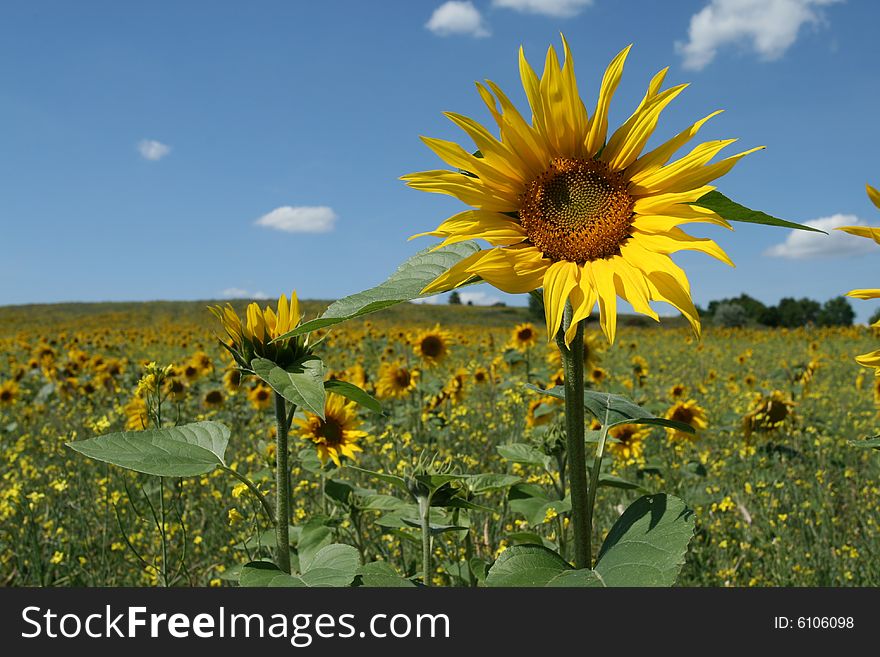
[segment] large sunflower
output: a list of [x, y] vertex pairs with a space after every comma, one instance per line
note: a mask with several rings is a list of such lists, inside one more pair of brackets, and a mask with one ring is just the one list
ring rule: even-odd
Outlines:
[[548, 334], [551, 338], [559, 331], [566, 301], [572, 302], [573, 317], [564, 339], [570, 344], [578, 324], [599, 304], [602, 329], [611, 342], [615, 336], [618, 295], [637, 311], [658, 320], [650, 300], [666, 301], [681, 311], [698, 333], [699, 319], [691, 299], [688, 279], [668, 255], [684, 249], [701, 251], [733, 265], [715, 241], [690, 237], [677, 226], [698, 221], [731, 227], [715, 212], [692, 204], [714, 188], [707, 183], [727, 173], [751, 149], [711, 164], [710, 160], [735, 139], [704, 142], [676, 161], [668, 161], [717, 111], [700, 120], [650, 152], [642, 152], [657, 123], [659, 114], [687, 85], [660, 90], [668, 68], [654, 76], [641, 103], [629, 119], [608, 138], [608, 111], [630, 47], [620, 52], [606, 69], [595, 108], [590, 116], [578, 92], [571, 53], [563, 37], [564, 64], [560, 66], [554, 47], [549, 47], [543, 74], [539, 79], [520, 49], [520, 74], [533, 116], [530, 124], [491, 80], [476, 87], [499, 128], [500, 140], [477, 122], [455, 113], [445, 114], [473, 140], [478, 150], [474, 155], [453, 142], [423, 137], [423, 141], [455, 170], [431, 170], [402, 177], [415, 189], [452, 195], [474, 208], [445, 220], [431, 235], [444, 238], [442, 245], [482, 238], [492, 246], [462, 260], [426, 287], [424, 293], [453, 289], [476, 275], [504, 292], [523, 293], [543, 287]]
[[356, 440], [368, 436], [367, 432], [358, 429], [362, 422], [357, 418], [354, 402], [350, 402], [338, 395], [331, 394], [326, 397], [324, 419], [308, 412], [305, 419], [295, 418], [293, 422], [297, 425], [300, 436], [314, 443], [322, 465], [329, 458], [337, 466], [341, 466], [340, 455], [353, 460], [357, 457], [354, 453], [362, 451]]
[[[855, 235], [872, 239], [880, 245], [880, 227], [858, 226], [844, 226], [836, 229]], [[866, 367], [874, 368], [876, 376], [880, 376], [880, 349], [860, 355], [855, 358], [858, 363]], [[880, 298], [880, 289], [855, 289], [847, 293], [848, 296], [860, 299], [871, 299]], [[880, 191], [866, 184], [867, 193], [873, 204], [880, 210]], [[880, 328], [880, 320], [871, 326]]]

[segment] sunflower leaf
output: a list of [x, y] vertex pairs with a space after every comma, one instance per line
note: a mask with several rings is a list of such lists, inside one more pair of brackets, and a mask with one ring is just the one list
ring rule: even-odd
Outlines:
[[202, 475], [212, 471], [217, 467], [225, 465], [224, 456], [231, 430], [218, 422], [204, 421], [185, 425], [140, 431], [124, 431], [68, 443], [68, 447], [88, 457], [139, 472], [158, 476], [181, 477]]
[[251, 362], [251, 366], [256, 375], [271, 387], [277, 393], [293, 404], [315, 414], [324, 420], [325, 390], [323, 381], [324, 369], [322, 361], [316, 357], [309, 357], [296, 363], [288, 368], [282, 368], [269, 360], [261, 358], [256, 358]]
[[734, 201], [717, 191], [711, 191], [688, 205], [696, 205], [713, 211], [727, 221], [734, 221], [774, 226], [785, 228], [823, 233], [828, 234], [817, 228], [780, 219], [760, 211], [752, 210]]
[[324, 387], [326, 391], [338, 394], [378, 414], [383, 414], [383, 410], [380, 402], [371, 395], [359, 387], [351, 383], [338, 380], [332, 379], [324, 382]]
[[684, 422], [657, 417], [641, 417], [643, 418], [626, 419], [617, 421], [609, 424], [608, 428], [616, 426], [629, 424], [638, 425], [648, 425], [661, 426], [692, 434], [696, 433], [695, 428]]
[[[430, 247], [416, 254], [407, 260], [384, 282], [373, 288], [350, 295], [331, 304], [320, 317], [302, 324], [293, 330], [275, 339], [277, 341], [301, 335], [330, 326], [395, 305], [434, 294], [421, 294], [424, 288], [460, 261], [480, 250], [479, 244], [472, 240], [449, 245], [441, 248]], [[464, 285], [480, 282], [480, 278], [476, 277]]]
[[856, 447], [865, 448], [871, 448], [880, 450], [880, 435], [874, 437], [858, 440], [851, 440], [847, 442], [852, 445]]

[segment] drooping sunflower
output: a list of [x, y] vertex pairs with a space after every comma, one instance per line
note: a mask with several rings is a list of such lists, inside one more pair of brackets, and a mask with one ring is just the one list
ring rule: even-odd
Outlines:
[[[684, 423], [692, 427], [698, 432], [708, 427], [707, 415], [706, 410], [698, 405], [696, 401], [691, 399], [686, 401], [678, 401], [667, 411], [664, 417], [669, 420], [673, 420]], [[697, 438], [697, 434], [693, 434], [668, 427], [666, 429], [668, 439], [673, 441], [680, 440], [692, 441]]]
[[247, 396], [248, 400], [253, 408], [256, 410], [262, 410], [267, 408], [271, 405], [273, 397], [271, 388], [260, 381], [248, 391]]
[[314, 443], [322, 464], [329, 459], [337, 466], [341, 466], [340, 455], [355, 460], [355, 452], [363, 451], [356, 440], [368, 436], [367, 432], [358, 429], [361, 423], [356, 414], [356, 404], [338, 395], [328, 394], [325, 404], [325, 419], [309, 412], [304, 419], [294, 418], [300, 436]]
[[473, 208], [451, 217], [426, 235], [441, 237], [444, 245], [479, 238], [492, 245], [459, 262], [425, 288], [426, 293], [450, 290], [477, 276], [506, 293], [524, 293], [543, 287], [548, 339], [558, 332], [567, 300], [573, 305], [573, 317], [564, 339], [570, 344], [578, 324], [599, 304], [601, 326], [610, 342], [615, 338], [618, 295], [638, 312], [659, 319], [649, 301], [667, 301], [685, 315], [697, 333], [700, 325], [685, 272], [668, 257], [679, 250], [698, 250], [731, 265], [729, 258], [713, 240], [692, 238], [677, 226], [698, 221], [730, 227], [718, 214], [693, 204], [713, 188], [707, 183], [727, 173], [736, 162], [755, 148], [710, 164], [711, 159], [735, 140], [705, 142], [671, 163], [670, 159], [716, 111], [647, 153], [642, 152], [656, 125], [660, 113], [687, 85], [660, 91], [668, 68], [654, 76], [641, 103], [627, 121], [608, 137], [608, 115], [611, 98], [620, 80], [630, 46], [619, 53], [605, 71], [595, 108], [590, 115], [578, 92], [572, 56], [563, 37], [564, 64], [560, 65], [554, 47], [549, 48], [540, 79], [519, 49], [520, 74], [532, 115], [530, 124], [495, 83], [477, 84], [477, 89], [498, 127], [500, 140], [472, 119], [450, 112], [445, 115], [474, 141], [478, 153], [472, 154], [454, 142], [424, 137], [423, 141], [455, 170], [430, 170], [402, 177], [412, 188], [454, 196]]
[[452, 342], [453, 342], [451, 333], [442, 329], [438, 325], [433, 328], [420, 331], [414, 335], [411, 342], [416, 355], [427, 365], [432, 366], [441, 362], [448, 356]]
[[205, 406], [212, 409], [217, 409], [223, 406], [225, 399], [221, 390], [217, 389], [212, 389], [205, 393], [203, 400]]
[[[836, 229], [850, 234], [871, 239], [880, 245], [880, 227], [858, 226], [844, 226]], [[854, 359], [860, 364], [866, 367], [874, 368], [876, 376], [880, 376], [880, 349], [858, 356]], [[848, 292], [847, 296], [860, 299], [871, 299], [880, 298], [880, 289], [855, 289]], [[867, 194], [874, 205], [880, 210], [880, 191], [870, 185], [866, 185]], [[871, 325], [875, 328], [880, 328], [880, 320]]]
[[419, 376], [418, 370], [412, 370], [401, 364], [395, 363], [383, 363], [380, 367], [378, 378], [376, 385], [376, 393], [379, 398], [403, 398], [407, 396], [415, 389]]

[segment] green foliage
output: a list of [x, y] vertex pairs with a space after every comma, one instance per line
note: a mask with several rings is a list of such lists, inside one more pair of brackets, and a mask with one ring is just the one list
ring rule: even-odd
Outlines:
[[448, 296], [448, 303], [451, 305], [462, 305], [462, 302], [460, 294], [456, 289]]
[[258, 561], [251, 562], [242, 567], [239, 580], [240, 585], [244, 587], [344, 587], [352, 585], [360, 567], [360, 558], [356, 549], [351, 546], [340, 544], [330, 544], [321, 548], [308, 563], [299, 575], [287, 574], [278, 569], [272, 562]]
[[662, 494], [642, 496], [627, 508], [614, 525], [605, 540], [593, 569], [575, 569], [555, 552], [541, 545], [527, 544], [510, 547], [500, 556], [489, 570], [485, 585], [496, 587], [524, 586], [633, 587], [660, 587], [673, 585], [683, 565], [688, 546], [694, 534], [694, 514], [679, 498]]
[[852, 326], [855, 318], [855, 313], [849, 301], [843, 296], [839, 296], [828, 300], [823, 305], [818, 315], [817, 322], [820, 326]]
[[229, 429], [221, 423], [206, 421], [174, 427], [133, 432], [129, 431], [108, 434], [80, 441], [66, 443], [71, 449], [91, 458], [141, 473], [171, 477], [187, 477], [205, 474], [224, 464], [224, 456], [230, 434]]
[[741, 328], [745, 326], [749, 323], [749, 316], [746, 310], [740, 305], [734, 302], [729, 303], [724, 303], [717, 305], [714, 311], [713, 318], [714, 323], [722, 327], [729, 328]]
[[[403, 263], [385, 282], [371, 289], [348, 296], [331, 304], [320, 318], [306, 322], [287, 334], [278, 338], [278, 340], [299, 335], [324, 328], [404, 302], [429, 296], [421, 293], [423, 289], [458, 262], [480, 250], [476, 242], [466, 241], [439, 248], [430, 247], [418, 253]], [[480, 282], [476, 277], [470, 283]]]
[[824, 233], [825, 231], [812, 227], [780, 219], [759, 211], [752, 210], [733, 201], [716, 190], [705, 195], [692, 204], [712, 210], [727, 221], [742, 222]]
[[325, 402], [324, 369], [322, 361], [313, 356], [298, 362], [287, 368], [282, 368], [276, 365], [271, 361], [259, 358], [253, 360], [251, 364], [253, 371], [275, 391], [290, 403], [314, 413], [323, 419]]

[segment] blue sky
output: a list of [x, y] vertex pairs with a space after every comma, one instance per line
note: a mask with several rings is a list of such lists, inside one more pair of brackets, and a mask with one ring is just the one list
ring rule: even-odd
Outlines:
[[[876, 35], [880, 4], [818, 0], [699, 0], [664, 3], [630, 0], [474, 0], [443, 8], [443, 1], [343, 2], [34, 2], [0, 7], [0, 304], [81, 300], [201, 299], [262, 293], [271, 296], [296, 288], [304, 298], [335, 298], [377, 283], [429, 240], [406, 241], [464, 207], [453, 199], [410, 190], [397, 177], [441, 164], [417, 138], [421, 134], [468, 142], [440, 113], [451, 110], [489, 121], [472, 82], [490, 77], [524, 108], [515, 55], [521, 43], [536, 69], [563, 31], [572, 46], [582, 95], [590, 108], [606, 63], [627, 43], [635, 43], [611, 111], [611, 126], [628, 117], [654, 71], [669, 64], [668, 84], [693, 83], [664, 114], [655, 139], [665, 139], [716, 108], [726, 109], [700, 133], [706, 139], [741, 137], [737, 146], [767, 145], [767, 149], [743, 160], [718, 188], [743, 203], [794, 221], [820, 220], [880, 224], [880, 214], [865, 196], [864, 183], [879, 185], [877, 112], [880, 84]], [[833, 239], [825, 246], [789, 240], [789, 231], [738, 224], [734, 233], [711, 227], [691, 232], [717, 238], [738, 265], [735, 270], [698, 253], [676, 256], [689, 273], [696, 302], [747, 292], [767, 302], [786, 296], [808, 296], [822, 300], [856, 287], [876, 286], [880, 252], [857, 238]], [[483, 286], [477, 299], [524, 302]], [[862, 320], [874, 309], [870, 302], [853, 301]], [[287, 232], [270, 226], [284, 225], [326, 232]]]

